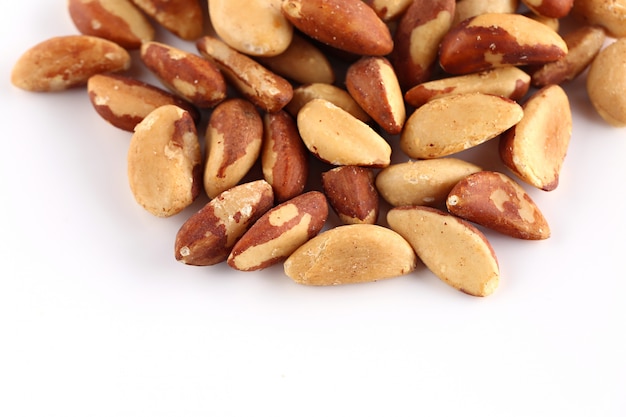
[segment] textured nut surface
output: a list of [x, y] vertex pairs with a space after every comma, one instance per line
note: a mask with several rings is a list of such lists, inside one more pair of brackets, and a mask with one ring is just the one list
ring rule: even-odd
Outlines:
[[162, 26], [175, 35], [186, 40], [194, 40], [198, 38], [202, 35], [204, 21], [202, 8], [200, 4], [200, 0], [178, 0], [174, 1], [168, 0], [132, 0], [135, 4]]
[[308, 102], [299, 112], [297, 116], [297, 126], [304, 143], [311, 152], [320, 159], [334, 165], [352, 165], [376, 167], [384, 167], [390, 164], [391, 148], [387, 141], [379, 135], [369, 126], [356, 118], [346, 111], [323, 99], [315, 99]]
[[502, 173], [490, 171], [482, 171], [470, 175], [458, 182], [450, 192], [446, 202], [447, 208], [452, 214], [496, 231], [516, 238], [534, 240], [545, 239], [550, 236], [550, 228], [544, 216], [531, 198], [519, 184]]
[[554, 190], [558, 186], [559, 174], [567, 152], [572, 132], [572, 117], [568, 97], [561, 87], [557, 85], [552, 85], [543, 88], [532, 95], [524, 105], [524, 117], [519, 123], [502, 136], [500, 144], [500, 154], [505, 165], [521, 179], [529, 184], [546, 191]]
[[178, 213], [191, 204], [199, 194], [201, 189], [201, 151], [195, 124], [190, 114], [175, 105], [166, 105], [156, 109], [137, 125], [129, 145], [127, 160], [128, 164], [128, 177], [130, 188], [137, 202], [148, 211], [156, 216], [167, 217]]
[[367, 282], [375, 281], [400, 276], [411, 272], [415, 269], [417, 261], [415, 253], [407, 241], [397, 233], [382, 226], [367, 224], [353, 224], [340, 226], [323, 232], [310, 240], [295, 251], [284, 263], [284, 270], [287, 276], [300, 284], [311, 285], [334, 285]]
[[610, 124], [617, 127], [626, 126], [626, 38], [621, 38], [609, 45], [599, 53], [592, 63], [587, 76], [587, 83], [586, 88], [590, 99], [594, 107], [601, 117]]
[[258, 180], [236, 186], [222, 193], [208, 203], [201, 209], [186, 220], [177, 233], [174, 248], [175, 259], [185, 264], [201, 266], [212, 265], [226, 261], [234, 245], [256, 220], [271, 208], [274, 200], [271, 186], [265, 180]]
[[523, 113], [522, 107], [514, 101], [502, 97], [479, 93], [467, 93], [447, 96], [428, 102], [416, 110], [409, 118], [406, 123], [400, 139], [400, 145], [404, 152], [412, 158], [425, 159], [440, 157], [456, 153], [480, 144], [496, 137], [514, 125], [522, 119]]
[[365, 123], [371, 120], [370, 116], [365, 112], [347, 91], [334, 85], [323, 83], [313, 83], [296, 87], [293, 92], [293, 99], [284, 107], [290, 114], [295, 117], [303, 106], [310, 101], [314, 99], [324, 99], [343, 109]]
[[129, 68], [131, 62], [129, 53], [116, 43], [101, 38], [85, 35], [71, 35], [50, 38], [35, 45], [23, 53], [14, 64], [11, 75], [12, 84], [24, 90], [42, 92], [64, 90], [73, 87], [85, 85], [91, 76], [99, 73], [123, 71]]
[[481, 170], [479, 166], [458, 158], [439, 158], [427, 160], [411, 161], [391, 165], [379, 172], [376, 178], [376, 187], [382, 197], [393, 206], [413, 205], [442, 206], [451, 190], [456, 183], [468, 175]]
[[438, 277], [444, 282], [465, 293], [475, 296], [487, 296], [493, 293], [499, 284], [500, 271], [494, 251], [487, 239], [478, 229], [467, 222], [443, 211], [428, 207], [416, 206], [405, 206], [391, 209], [386, 216], [391, 228], [405, 238], [411, 245], [423, 263]]
[[575, 0], [572, 9], [571, 13], [589, 24], [602, 26], [607, 32], [609, 36], [616, 38], [621, 38], [626, 36], [626, 0]]
[[337, 214], [342, 223], [347, 224], [352, 224], [363, 223], [374, 224], [378, 221], [379, 207], [379, 200], [378, 193], [374, 185], [374, 175], [371, 169], [354, 166], [340, 166], [322, 173], [322, 186], [325, 194], [331, 206]]
[[322, 193], [315, 191], [311, 191], [286, 201], [271, 209], [255, 222], [245, 234], [235, 244], [227, 260], [228, 264], [235, 269], [245, 271], [250, 271], [262, 269], [283, 261], [297, 249], [319, 232], [325, 224], [328, 214], [328, 205], [326, 199]]

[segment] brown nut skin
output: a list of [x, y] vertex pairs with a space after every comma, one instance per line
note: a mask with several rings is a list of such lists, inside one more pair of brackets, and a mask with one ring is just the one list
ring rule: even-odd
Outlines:
[[88, 78], [87, 89], [91, 103], [96, 111], [101, 117], [114, 126], [124, 130], [132, 132], [135, 128], [150, 112], [163, 105], [173, 104], [187, 111], [197, 124], [200, 118], [200, 113], [192, 104], [160, 88], [136, 79], [116, 74], [98, 74]]
[[592, 64], [587, 75], [586, 89], [589, 97], [594, 107], [598, 113], [606, 122], [615, 127], [626, 127], [626, 38], [621, 38], [610, 44], [597, 55]]
[[68, 10], [71, 18], [77, 29], [83, 34], [107, 39], [114, 42], [127, 49], [138, 49], [144, 41], [150, 41], [154, 39], [155, 32], [153, 26], [141, 11], [129, 0], [68, 0]]
[[228, 265], [235, 269], [243, 271], [251, 271], [263, 269], [282, 261], [292, 254], [295, 250], [319, 233], [325, 223], [328, 216], [328, 206], [325, 196], [317, 191], [310, 191], [280, 204], [268, 211], [254, 223], [244, 235], [235, 244], [227, 260]]
[[378, 193], [374, 185], [374, 174], [372, 170], [367, 168], [354, 166], [341, 166], [322, 173], [322, 186], [330, 204], [339, 217], [340, 221], [344, 224], [354, 224], [361, 223], [374, 224], [377, 222], [379, 213], [379, 198]]
[[409, 7], [413, 0], [363, 0], [365, 4], [371, 7], [383, 21], [393, 21], [400, 17], [406, 10]]
[[571, 12], [572, 15], [587, 24], [600, 26], [604, 28], [609, 36], [615, 38], [619, 38], [626, 37], [626, 2], [623, 0], [575, 0]]
[[226, 261], [233, 247], [237, 241], [248, 229], [258, 219], [273, 206], [274, 199], [271, 187], [264, 179], [238, 185], [223, 192], [186, 220], [177, 233], [174, 246], [175, 259], [187, 265], [204, 266], [213, 265]]
[[366, 55], [381, 56], [389, 54], [393, 49], [393, 40], [388, 27], [377, 15], [375, 11], [360, 0], [287, 0], [282, 2], [282, 11], [285, 17], [297, 28], [305, 34], [317, 40], [340, 50], [360, 55]]
[[202, 36], [203, 32], [204, 17], [202, 7], [199, 0], [179, 0], [175, 1], [167, 0], [131, 0], [136, 5], [168, 31], [185, 40], [194, 40]]
[[521, 0], [522, 3], [528, 7], [531, 11], [540, 16], [559, 19], [567, 16], [570, 12], [574, 4], [574, 0]]
[[11, 74], [11, 81], [13, 85], [24, 90], [35, 92], [41, 92], [60, 91], [79, 86], [84, 86], [92, 75], [103, 73], [123, 71], [129, 69], [131, 62], [131, 58], [128, 52], [116, 43], [101, 38], [85, 35], [71, 35], [50, 38], [39, 43], [29, 49], [22, 54], [14, 65]]
[[451, 189], [446, 202], [447, 209], [454, 215], [515, 238], [530, 240], [540, 240], [547, 239], [550, 235], [550, 228], [545, 218], [533, 200], [517, 182], [502, 173], [490, 171], [482, 171], [469, 175], [461, 180]]

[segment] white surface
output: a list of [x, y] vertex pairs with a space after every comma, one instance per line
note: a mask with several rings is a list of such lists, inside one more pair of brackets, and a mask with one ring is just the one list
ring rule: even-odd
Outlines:
[[8, 83], [11, 66], [26, 49], [50, 36], [76, 33], [62, 2], [23, 0], [0, 15], [2, 47], [0, 94], [2, 102], [1, 203], [0, 330], [0, 416], [318, 416], [322, 415], [535, 416], [626, 416], [626, 316], [623, 238], [626, 234], [624, 181], [626, 177], [626, 130], [607, 127], [586, 101], [582, 80], [568, 87], [575, 116], [573, 136], [558, 189], [549, 193], [529, 190], [551, 224], [552, 238], [542, 242], [526, 242], [488, 233], [502, 267], [501, 285], [494, 295], [484, 299], [469, 297], [443, 284], [423, 268], [408, 276], [377, 283], [328, 288], [310, 288], [293, 284], [278, 267], [255, 273], [238, 273], [225, 266], [195, 268], [175, 263], [172, 243], [179, 226], [201, 203], [170, 219], [156, 219], [135, 204], [126, 181], [126, 149], [130, 135], [106, 124], [92, 109], [84, 90], [53, 94], [35, 94], [18, 90]]

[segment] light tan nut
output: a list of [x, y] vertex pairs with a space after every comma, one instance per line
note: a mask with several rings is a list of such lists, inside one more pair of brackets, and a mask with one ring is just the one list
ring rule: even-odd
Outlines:
[[305, 104], [314, 99], [324, 99], [343, 109], [358, 119], [364, 122], [369, 122], [371, 118], [359, 105], [347, 91], [334, 85], [323, 83], [313, 83], [300, 86], [294, 89], [292, 100], [284, 108], [295, 118], [300, 110]]
[[276, 112], [282, 109], [291, 99], [293, 95], [293, 89], [290, 83], [282, 77], [274, 73], [249, 57], [235, 50], [217, 38], [209, 36], [204, 36], [195, 43], [201, 55], [216, 63], [226, 78], [240, 93], [253, 103], [268, 112]]
[[192, 117], [195, 123], [199, 122], [200, 114], [196, 108], [188, 102], [162, 89], [134, 78], [115, 74], [97, 74], [89, 78], [87, 85], [87, 89], [91, 103], [96, 111], [101, 117], [114, 126], [127, 131], [134, 131], [136, 125], [140, 122], [151, 112], [161, 106], [171, 104], [180, 107], [188, 112]]
[[293, 34], [291, 42], [286, 50], [282, 53], [278, 55], [269, 57], [257, 57], [257, 61], [275, 73], [301, 84], [321, 83], [332, 84], [335, 82], [335, 71], [326, 55], [314, 44], [306, 38], [298, 34]]
[[141, 48], [141, 59], [148, 69], [168, 88], [183, 98], [200, 108], [212, 108], [226, 98], [227, 89], [225, 79], [215, 64], [195, 54], [158, 42], [153, 41], [144, 43]]
[[559, 60], [546, 64], [532, 72], [532, 77], [531, 81], [534, 87], [543, 87], [552, 84], [559, 84], [572, 80], [582, 73], [589, 65], [597, 55], [603, 46], [606, 37], [603, 29], [598, 26], [582, 26], [566, 34], [563, 37], [567, 44], [569, 52], [566, 56]]
[[579, 19], [591, 25], [598, 25], [602, 27], [606, 30], [608, 35], [614, 38], [619, 38], [626, 37], [626, 0], [575, 0], [571, 13]]
[[443, 206], [450, 191], [458, 181], [471, 174], [482, 170], [479, 166], [458, 158], [439, 158], [430, 160], [409, 161], [391, 165], [380, 171], [376, 177], [376, 187], [381, 196], [392, 206], [414, 205]]
[[340, 166], [322, 173], [322, 186], [325, 194], [331, 206], [336, 213], [343, 224], [356, 224], [361, 223], [376, 224], [379, 213], [379, 197], [374, 184], [374, 174], [372, 170], [368, 168], [353, 166]]
[[402, 149], [409, 157], [417, 159], [430, 159], [450, 155], [475, 146], [494, 138], [513, 126], [522, 119], [523, 113], [522, 107], [512, 100], [498, 96], [480, 93], [466, 93], [443, 97], [429, 102], [415, 110], [409, 118], [406, 123], [400, 139], [400, 145]]
[[321, 160], [334, 165], [353, 165], [375, 167], [384, 167], [390, 164], [391, 148], [387, 141], [366, 124], [356, 118], [344, 110], [328, 101], [321, 99], [315, 99], [308, 102], [299, 112], [297, 116], [297, 124], [300, 135], [308, 149]]
[[238, 185], [223, 192], [186, 220], [177, 233], [174, 248], [175, 259], [189, 265], [204, 266], [213, 265], [226, 261], [234, 245], [249, 228], [266, 212], [273, 206], [274, 199], [271, 186], [265, 180], [258, 180]]
[[309, 154], [299, 134], [295, 119], [283, 110], [275, 113], [264, 113], [263, 118], [263, 141], [261, 153], [261, 162], [264, 179], [272, 185], [276, 201], [281, 203], [295, 197], [303, 192], [307, 182], [309, 166]]
[[175, 1], [167, 0], [132, 0], [136, 5], [168, 31], [185, 40], [194, 40], [202, 36], [204, 22], [203, 11], [199, 0], [179, 0]]
[[514, 13], [517, 11], [519, 4], [519, 0], [459, 0], [456, 2], [455, 15], [453, 22], [453, 26], [468, 18], [487, 13]]
[[14, 65], [11, 74], [11, 81], [13, 85], [24, 90], [36, 92], [44, 92], [65, 90], [73, 87], [85, 85], [91, 76], [99, 73], [123, 71], [130, 67], [131, 59], [129, 53], [116, 43], [101, 38], [85, 35], [70, 35], [50, 38], [39, 43], [29, 49], [22, 54]]
[[482, 232], [469, 223], [443, 211], [428, 207], [418, 206], [405, 206], [391, 209], [386, 216], [391, 228], [405, 238], [411, 245], [423, 263], [440, 279], [451, 286], [465, 293], [475, 296], [487, 296], [493, 293], [499, 284], [500, 273], [497, 259], [492, 247]]
[[385, 57], [363, 57], [349, 66], [345, 80], [347, 90], [361, 108], [365, 110], [380, 127], [389, 134], [396, 134], [400, 133], [406, 119], [406, 112], [403, 93], [391, 63]]
[[511, 65], [525, 65], [542, 64], [560, 59], [567, 54], [567, 46], [562, 38], [555, 32], [541, 23], [519, 14], [488, 13], [470, 18], [463, 21], [449, 31], [442, 40], [439, 52], [439, 62], [444, 71], [457, 75], [481, 71], [497, 67]]
[[570, 12], [573, 6], [574, 0], [521, 0], [522, 3], [528, 7], [531, 11], [540, 16], [559, 19], [567, 16]]
[[587, 78], [586, 88], [590, 99], [594, 107], [603, 119], [611, 125], [617, 127], [621, 127], [626, 126], [626, 38], [621, 38], [609, 45], [598, 54], [591, 65]]
[[389, 54], [393, 48], [393, 40], [388, 27], [377, 15], [375, 11], [360, 0], [287, 0], [282, 2], [282, 11], [286, 18], [297, 28], [305, 34], [317, 40], [340, 50], [360, 55], [368, 55], [381, 56]]
[[448, 77], [430, 81], [414, 86], [405, 93], [405, 99], [407, 103], [417, 108], [429, 101], [448, 95], [477, 92], [488, 94], [503, 96], [515, 101], [519, 100], [525, 96], [529, 89], [531, 78], [525, 71], [513, 66], [507, 66], [470, 74]]
[[437, 65], [437, 61], [439, 44], [446, 33], [450, 30], [454, 16], [455, 0], [414, 0], [400, 19], [394, 35], [394, 48], [391, 60], [395, 69], [399, 82], [403, 89], [407, 89], [430, 79]]
[[137, 125], [129, 146], [127, 159], [128, 165], [128, 178], [131, 191], [135, 199], [144, 209], [158, 217], [168, 217], [178, 213], [191, 204], [201, 192], [202, 159], [201, 150], [195, 125], [190, 114], [175, 105], [166, 105], [156, 109]]
[[293, 32], [293, 26], [283, 15], [281, 11], [281, 0], [210, 0], [208, 4], [209, 15], [213, 28], [219, 37], [229, 46], [242, 53], [253, 56], [274, 56], [280, 54], [286, 50], [290, 44]]
[[153, 40], [155, 34], [154, 27], [142, 12], [129, 0], [68, 0], [68, 10], [71, 18], [76, 27], [82, 34], [100, 37], [114, 42], [127, 49], [138, 49], [142, 42]]
[[242, 98], [230, 98], [219, 104], [212, 112], [206, 130], [207, 155], [204, 170], [204, 189], [209, 197], [213, 198], [240, 182], [250, 170], [259, 157], [263, 139], [263, 122], [260, 115], [252, 103]]
[[364, 4], [365, 3], [370, 6], [383, 21], [392, 21], [400, 17], [406, 10], [409, 6], [413, 0], [364, 0]]
[[364, 224], [352, 224], [339, 226], [321, 233], [297, 249], [284, 263], [284, 272], [298, 284], [322, 286], [369, 282], [401, 276], [410, 273], [416, 268], [417, 260], [415, 253], [407, 241], [394, 231], [378, 225]]
[[286, 201], [271, 209], [255, 222], [245, 234], [235, 244], [227, 260], [228, 265], [235, 269], [243, 271], [251, 271], [263, 269], [282, 261], [319, 232], [325, 224], [328, 214], [328, 204], [323, 194], [317, 191], [311, 191]]
[[523, 15], [540, 23], [546, 26], [555, 32], [559, 32], [560, 28], [560, 18], [554, 18], [538, 15], [531, 11], [525, 11]]
[[567, 152], [572, 132], [572, 117], [568, 97], [561, 87], [557, 85], [552, 85], [543, 88], [532, 95], [524, 105], [524, 117], [517, 125], [502, 135], [500, 143], [500, 155], [505, 165], [522, 180], [529, 184], [546, 191], [554, 190], [558, 186], [559, 174]]
[[446, 202], [447, 208], [452, 214], [485, 227], [516, 238], [532, 240], [538, 240], [547, 239], [550, 235], [550, 229], [548, 223], [536, 204], [521, 186], [511, 178], [499, 172], [489, 171], [482, 171], [470, 175], [458, 182], [450, 192]]

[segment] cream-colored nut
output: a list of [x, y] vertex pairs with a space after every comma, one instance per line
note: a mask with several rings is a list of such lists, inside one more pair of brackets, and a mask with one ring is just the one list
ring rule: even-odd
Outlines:
[[130, 67], [131, 59], [127, 51], [116, 43], [101, 38], [85, 35], [70, 35], [50, 38], [39, 43], [27, 50], [19, 57], [12, 70], [11, 77], [12, 84], [19, 88], [29, 91], [38, 92], [58, 91], [85, 85], [91, 76], [102, 73], [123, 71]]
[[343, 109], [365, 123], [371, 120], [370, 116], [365, 112], [347, 91], [334, 85], [323, 83], [314, 83], [296, 87], [293, 92], [293, 99], [284, 107], [292, 116], [296, 117], [301, 108], [307, 103], [314, 99], [324, 99]]
[[218, 105], [211, 114], [206, 131], [207, 155], [204, 170], [204, 187], [208, 197], [213, 198], [240, 182], [259, 158], [263, 137], [263, 121], [255, 107], [251, 102], [241, 98], [230, 98]]
[[371, 169], [362, 167], [352, 166], [340, 166], [322, 173], [322, 186], [330, 204], [343, 224], [354, 224], [363, 223], [374, 224], [377, 222], [379, 213], [379, 200], [378, 193], [374, 185], [374, 175]]
[[526, 11], [523, 15], [540, 23], [546, 26], [555, 32], [559, 32], [560, 28], [560, 20], [562, 19], [549, 17], [539, 15], [531, 11]]
[[609, 45], [598, 54], [592, 63], [587, 76], [587, 81], [586, 88], [590, 99], [595, 109], [605, 121], [614, 126], [619, 127], [626, 126], [626, 38], [621, 38]]
[[412, 2], [414, 0], [364, 0], [364, 4], [365, 3], [370, 6], [383, 21], [392, 21], [400, 17], [406, 10]]
[[442, 206], [451, 190], [458, 181], [471, 174], [482, 170], [479, 166], [458, 158], [438, 158], [428, 160], [410, 161], [391, 165], [380, 171], [376, 177], [376, 187], [381, 196], [392, 206], [416, 205], [435, 206]]
[[333, 165], [351, 165], [377, 167], [384, 167], [390, 164], [391, 148], [387, 141], [366, 124], [356, 118], [344, 110], [328, 101], [321, 99], [315, 99], [308, 102], [299, 112], [297, 116], [297, 126], [303, 140], [308, 149], [318, 158]]
[[500, 273], [497, 259], [492, 247], [482, 232], [469, 223], [443, 211], [428, 207], [416, 206], [405, 206], [391, 209], [386, 216], [391, 228], [405, 238], [411, 245], [423, 263], [440, 279], [451, 286], [465, 293], [475, 296], [487, 296], [493, 293], [499, 284]]
[[127, 155], [129, 184], [133, 196], [140, 205], [155, 216], [168, 217], [178, 213], [191, 204], [201, 192], [202, 155], [195, 124], [190, 114], [175, 105], [166, 105], [156, 109], [137, 125], [131, 139]]
[[457, 0], [455, 8], [455, 14], [453, 24], [454, 26], [466, 19], [479, 15], [487, 13], [514, 13], [517, 11], [519, 4], [519, 0]]
[[559, 174], [567, 152], [572, 132], [572, 117], [568, 97], [562, 88], [557, 85], [551, 85], [543, 88], [532, 95], [524, 105], [524, 116], [520, 122], [502, 136], [500, 143], [500, 154], [505, 165], [521, 179], [529, 184], [546, 191], [554, 190], [558, 186]]
[[551, 18], [555, 18], [559, 19], [567, 16], [570, 12], [573, 6], [574, 0], [521, 0], [523, 4], [527, 6], [531, 11], [540, 16], [545, 16]]
[[514, 125], [522, 119], [523, 113], [522, 107], [514, 101], [503, 97], [479, 93], [467, 93], [447, 96], [428, 102], [416, 110], [409, 118], [406, 123], [400, 139], [401, 148], [409, 157], [417, 159], [430, 159], [450, 155], [478, 145], [499, 135]]
[[325, 224], [328, 214], [328, 204], [323, 194], [317, 191], [311, 191], [286, 201], [271, 209], [255, 222], [245, 234], [235, 244], [228, 258], [227, 262], [232, 268], [243, 271], [250, 271], [263, 269], [282, 261], [319, 232]]
[[417, 260], [415, 253], [407, 241], [394, 231], [378, 225], [364, 224], [355, 224], [339, 226], [321, 233], [297, 249], [284, 263], [284, 270], [287, 276], [299, 284], [319, 286], [369, 282], [400, 276], [410, 273], [416, 268]]
[[223, 192], [186, 220], [177, 233], [174, 248], [175, 259], [188, 265], [207, 266], [226, 261], [233, 247], [246, 231], [266, 212], [273, 206], [274, 199], [271, 186], [265, 180], [258, 180], [238, 185]]
[[614, 38], [619, 38], [626, 37], [626, 0], [575, 0], [572, 9], [571, 14], [575, 16], [588, 24], [601, 26], [606, 30], [608, 35]]
[[528, 194], [517, 182], [500, 172], [488, 171], [482, 171], [470, 175], [459, 181], [450, 192], [446, 201], [447, 209], [454, 215], [496, 231], [516, 238], [532, 240], [547, 239], [550, 235], [550, 228], [545, 218], [537, 206]]
[[185, 40], [194, 40], [202, 36], [204, 29], [204, 14], [199, 0], [178, 0], [174, 1], [168, 0], [132, 0], [136, 5], [168, 31]]

